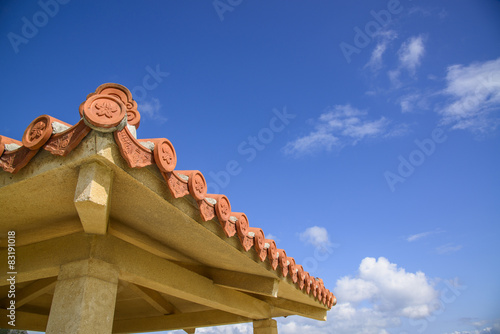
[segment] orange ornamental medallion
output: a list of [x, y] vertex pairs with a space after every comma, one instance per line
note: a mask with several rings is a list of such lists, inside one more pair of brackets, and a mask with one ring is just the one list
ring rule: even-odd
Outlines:
[[169, 140], [165, 139], [160, 139], [155, 142], [154, 155], [156, 164], [162, 172], [172, 172], [175, 168], [177, 161], [175, 150], [173, 146]]
[[31, 150], [36, 150], [45, 144], [52, 134], [52, 124], [51, 117], [47, 115], [42, 115], [32, 121], [25, 131], [22, 140], [22, 144], [27, 148]]
[[126, 114], [126, 110], [125, 106], [121, 100], [109, 95], [94, 95], [85, 102], [83, 109], [85, 119], [92, 125], [96, 127], [110, 129], [118, 126], [124, 118]]

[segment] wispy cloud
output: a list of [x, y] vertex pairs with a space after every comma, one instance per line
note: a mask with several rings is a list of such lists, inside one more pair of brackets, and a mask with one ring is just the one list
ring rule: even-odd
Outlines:
[[411, 96], [406, 96], [402, 98], [401, 97], [400, 104], [401, 110], [403, 113], [410, 112], [413, 110], [413, 106], [414, 102], [418, 97], [418, 95], [409, 95]]
[[321, 131], [312, 131], [309, 135], [299, 138], [292, 142], [287, 143], [284, 149], [285, 154], [290, 155], [301, 155], [321, 150], [331, 151], [334, 146], [340, 146], [340, 139], [331, 134]]
[[439, 230], [435, 230], [433, 231], [429, 231], [416, 234], [409, 236], [407, 239], [408, 242], [412, 242], [423, 238], [431, 235], [441, 233], [445, 231]]
[[370, 59], [364, 68], [369, 68], [376, 73], [382, 67], [383, 63], [382, 58], [387, 49], [387, 48], [391, 41], [397, 38], [397, 32], [390, 30], [386, 31], [382, 31], [378, 33], [373, 38], [378, 41], [372, 53]]
[[406, 70], [411, 77], [414, 77], [416, 74], [416, 70], [421, 64], [422, 59], [425, 53], [425, 48], [424, 44], [425, 38], [423, 35], [419, 35], [407, 39], [401, 46], [398, 51], [398, 56], [399, 64], [397, 68], [390, 71], [388, 73], [389, 78], [392, 84], [397, 87], [401, 85], [400, 76], [403, 70]]
[[[447, 334], [500, 334], [500, 322], [497, 322], [492, 325], [484, 328], [468, 331], [455, 331]], [[487, 321], [482, 321], [485, 322]]]
[[449, 101], [443, 106], [437, 109], [438, 113], [442, 116], [442, 123], [451, 125], [453, 129], [466, 129], [482, 133], [488, 132], [496, 129], [500, 122], [498, 115], [493, 114], [500, 110], [500, 58], [484, 62], [474, 63], [468, 66], [460, 65], [448, 66], [446, 80], [448, 86], [440, 93], [449, 97]]
[[453, 253], [459, 250], [464, 246], [460, 245], [457, 245], [453, 243], [447, 243], [447, 244], [440, 246], [436, 248], [437, 253], [442, 255], [444, 254], [448, 254]]
[[410, 73], [410, 74], [414, 75], [416, 69], [420, 64], [425, 51], [424, 44], [424, 39], [422, 35], [418, 36], [412, 37], [403, 43], [398, 52], [399, 60], [402, 68], [407, 69]]
[[161, 106], [160, 102], [158, 98], [151, 98], [151, 99], [143, 101], [139, 103], [138, 104], [138, 109], [141, 114], [153, 120], [155, 120], [161, 123], [167, 121], [167, 118], [160, 112], [161, 108]]
[[348, 145], [355, 145], [362, 140], [366, 138], [387, 137], [400, 135], [405, 131], [401, 125], [392, 126], [391, 122], [384, 117], [373, 120], [367, 119], [367, 112], [355, 108], [348, 104], [344, 105], [337, 105], [329, 109], [319, 117], [316, 121], [315, 129], [308, 134], [288, 143], [284, 148], [284, 154], [298, 156], [323, 150], [330, 151], [335, 148], [339, 149]]
[[276, 236], [272, 234], [269, 233], [265, 235], [266, 240], [267, 239], [271, 239], [275, 241], [276, 242], [280, 241], [278, 240], [280, 239]]
[[420, 93], [416, 92], [401, 96], [397, 101], [401, 109], [401, 113], [408, 113], [412, 112], [416, 109], [425, 110], [429, 108], [426, 96]]

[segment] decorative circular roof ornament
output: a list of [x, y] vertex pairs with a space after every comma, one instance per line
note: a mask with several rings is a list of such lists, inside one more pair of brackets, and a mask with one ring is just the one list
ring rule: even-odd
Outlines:
[[47, 115], [43, 115], [38, 117], [29, 124], [24, 133], [22, 139], [22, 144], [27, 148], [31, 150], [37, 150], [45, 144], [52, 134], [52, 121], [50, 116]]
[[206, 181], [202, 173], [198, 171], [196, 171], [191, 175], [190, 175], [188, 183], [189, 187], [190, 194], [197, 200], [201, 200], [206, 197], [207, 190], [207, 186]]
[[247, 216], [243, 213], [232, 212], [234, 213], [232, 213], [237, 219], [236, 223], [235, 221], [236, 229], [237, 233], [241, 243], [243, 244], [244, 241], [249, 231], [249, 224]]
[[[141, 117], [139, 112], [137, 110], [137, 102], [133, 100], [131, 92], [124, 86], [114, 83], [106, 83], [98, 87], [95, 92], [87, 95], [86, 101], [82, 102], [79, 107], [79, 112], [81, 117], [83, 117], [85, 105], [87, 101], [93, 97], [98, 96], [110, 96], [121, 101], [125, 107], [127, 117], [126, 121], [129, 125], [133, 126], [137, 129], [139, 126]], [[120, 130], [126, 125], [120, 125], [120, 128], [117, 129]], [[95, 126], [90, 121], [90, 125]]]
[[218, 218], [222, 221], [228, 221], [230, 217], [231, 213], [231, 207], [230, 203], [228, 199], [225, 195], [222, 195], [217, 198], [217, 202], [215, 207]]
[[168, 139], [163, 138], [155, 142], [154, 154], [155, 162], [159, 169], [163, 172], [172, 172], [175, 168], [177, 161], [176, 153], [174, 147]]
[[137, 109], [137, 103], [132, 99], [132, 95], [129, 90], [125, 87], [121, 85], [112, 83], [100, 85], [96, 90], [96, 93], [102, 95], [109, 95], [117, 98], [121, 100], [125, 104], [127, 115], [127, 120], [128, 124], [138, 128], [140, 123], [140, 115]]
[[116, 130], [120, 130], [126, 125], [126, 108], [123, 102], [119, 99], [110, 95], [93, 95], [85, 101], [83, 108], [83, 113], [84, 119], [89, 126], [96, 130], [103, 132], [112, 132]]

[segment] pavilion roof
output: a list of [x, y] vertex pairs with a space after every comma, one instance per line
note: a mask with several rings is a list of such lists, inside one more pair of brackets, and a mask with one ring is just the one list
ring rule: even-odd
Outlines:
[[108, 83], [98, 87], [94, 93], [89, 94], [79, 108], [81, 119], [73, 126], [48, 115], [40, 115], [28, 125], [20, 141], [0, 135], [0, 167], [6, 172], [15, 174], [27, 166], [40, 150], [45, 150], [56, 156], [67, 156], [78, 147], [93, 130], [102, 133], [111, 133], [122, 157], [131, 169], [156, 168], [163, 178], [165, 184], [173, 199], [188, 198], [203, 222], [216, 221], [223, 233], [219, 233], [220, 238], [233, 238], [239, 243], [241, 252], [256, 252], [255, 262], [267, 263], [265, 267], [279, 277], [288, 281], [290, 285], [328, 309], [336, 304], [336, 297], [324, 285], [322, 280], [311, 275], [271, 239], [267, 239], [262, 228], [250, 226], [248, 217], [242, 212], [233, 212], [228, 197], [222, 194], [207, 194], [207, 184], [202, 173], [197, 170], [176, 170], [177, 157], [175, 148], [167, 138], [138, 139], [136, 134], [141, 118], [137, 105], [128, 89], [118, 84]]

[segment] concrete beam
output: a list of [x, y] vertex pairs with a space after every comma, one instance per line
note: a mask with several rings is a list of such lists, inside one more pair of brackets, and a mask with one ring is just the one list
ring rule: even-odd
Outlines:
[[135, 284], [129, 283], [124, 282], [128, 288], [130, 288], [135, 294], [143, 299], [152, 306], [158, 311], [165, 315], [175, 313], [180, 313], [180, 311], [173, 305], [164, 299], [158, 292]]
[[321, 321], [326, 321], [327, 314], [327, 310], [323, 308], [317, 307], [312, 306], [293, 301], [286, 300], [281, 298], [279, 299], [275, 298], [263, 297], [265, 302], [272, 306], [274, 311], [279, 314], [281, 313], [288, 314], [294, 314]]
[[[17, 283], [27, 282], [52, 277], [57, 277], [59, 273], [60, 267], [63, 264], [89, 258], [91, 250], [93, 236], [82, 233], [78, 233], [62, 237], [48, 240], [24, 246], [16, 247], [16, 257], [20, 260], [16, 264], [17, 273], [16, 278]], [[0, 287], [10, 284], [6, 279], [10, 276], [4, 272], [0, 274]], [[7, 248], [0, 251], [0, 258], [7, 258]]]
[[217, 310], [213, 310], [207, 311], [176, 314], [163, 316], [134, 319], [115, 320], [113, 327], [113, 333], [120, 333], [160, 331], [168, 331], [181, 329], [207, 327], [226, 325], [252, 321], [252, 319], [245, 318], [237, 315]]
[[[16, 248], [17, 256], [23, 259], [18, 265], [18, 274], [16, 278], [19, 283], [58, 275], [60, 266], [66, 263], [91, 258], [98, 259], [116, 266], [120, 269], [120, 279], [149, 289], [226, 312], [235, 314], [245, 318], [254, 319], [270, 318], [271, 314], [271, 307], [265, 302], [241, 292], [216, 285], [210, 279], [182, 267], [172, 262], [152, 254], [110, 235], [102, 236], [80, 233]], [[0, 286], [9, 284], [4, 273], [0, 278]]]
[[184, 268], [111, 236], [103, 237], [95, 236], [95, 243], [92, 253], [94, 258], [98, 258], [106, 262], [112, 263], [120, 268], [120, 279], [138, 285], [169, 295], [216, 309], [252, 319], [270, 318], [271, 308], [265, 302], [241, 292], [215, 285], [212, 280]]
[[75, 193], [74, 203], [81, 221], [83, 228], [86, 233], [99, 234], [106, 234], [108, 228], [110, 196], [113, 174], [112, 170], [96, 162], [93, 162], [80, 167], [77, 185]]
[[[16, 308], [19, 308], [27, 303], [48, 292], [54, 288], [56, 284], [56, 277], [47, 278], [38, 280], [32, 283], [16, 292], [16, 299], [15, 297], [16, 304]], [[2, 306], [7, 307], [6, 303], [10, 302], [8, 298], [4, 298], [0, 303]]]
[[189, 263], [196, 264], [197, 262], [190, 258], [180, 253], [152, 238], [127, 226], [116, 221], [111, 218], [109, 224], [108, 233], [120, 239], [136, 246], [158, 256], [169, 260], [180, 261], [184, 263]]
[[254, 275], [231, 271], [216, 269], [212, 269], [211, 272], [214, 284], [224, 287], [261, 295], [273, 297], [277, 297], [278, 292], [279, 280], [274, 278], [265, 277]]

